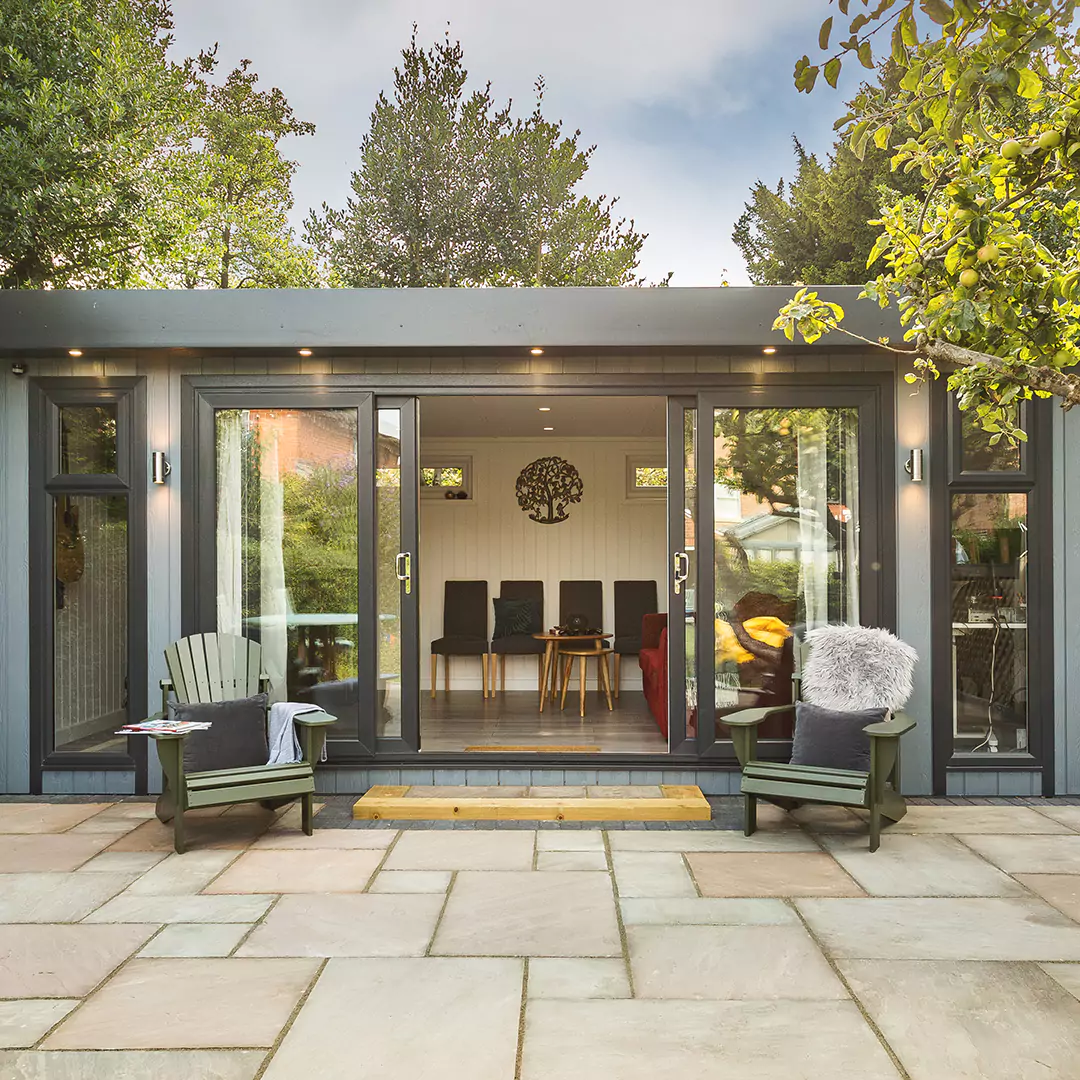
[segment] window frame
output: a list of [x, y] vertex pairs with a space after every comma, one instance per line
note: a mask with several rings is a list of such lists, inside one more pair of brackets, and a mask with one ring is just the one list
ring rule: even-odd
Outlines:
[[[473, 460], [471, 455], [436, 454], [422, 456], [419, 465], [419, 493], [422, 498], [454, 501], [471, 502], [475, 500], [475, 493], [473, 483]], [[424, 469], [447, 469], [458, 468], [462, 473], [462, 485], [424, 485], [422, 478]], [[446, 492], [465, 492], [465, 498], [446, 499]]]
[[[963, 770], [1041, 772], [1043, 795], [1054, 794], [1053, 571], [1052, 448], [1051, 435], [1053, 403], [1047, 400], [1024, 401], [1020, 417], [1029, 437], [1021, 446], [1020, 469], [1008, 471], [963, 471], [961, 414], [953, 397], [940, 382], [931, 388], [930, 490], [931, 514], [932, 669], [935, 673], [931, 698], [933, 741], [933, 792], [946, 795], [949, 773]], [[1027, 751], [973, 753], [956, 750], [953, 715], [955, 692], [952, 676], [953, 496], [963, 494], [1025, 494], [1029, 534], [1027, 584], [1027, 691]]]
[[[626, 455], [626, 486], [625, 497], [629, 500], [666, 500], [670, 477], [666, 453], [661, 451], [653, 454], [631, 453]], [[666, 473], [664, 486], [639, 487], [636, 482], [636, 471], [643, 468], [654, 469], [664, 469]]]
[[[55, 578], [53, 567], [54, 527], [53, 499], [62, 496], [125, 496], [127, 501], [127, 710], [129, 722], [148, 716], [147, 538], [146, 515], [148, 477], [147, 472], [145, 378], [40, 377], [29, 380], [30, 455], [28, 500], [30, 523], [30, 737], [31, 793], [42, 794], [43, 772], [57, 770], [134, 771], [135, 794], [147, 793], [148, 738], [128, 736], [126, 753], [55, 750], [54, 708]], [[66, 406], [115, 404], [117, 417], [117, 472], [59, 474], [60, 409]]]

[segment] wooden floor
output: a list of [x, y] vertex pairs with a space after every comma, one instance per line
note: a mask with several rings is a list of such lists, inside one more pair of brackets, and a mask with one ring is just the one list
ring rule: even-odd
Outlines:
[[425, 694], [421, 698], [421, 751], [461, 751], [475, 746], [567, 747], [590, 746], [607, 753], [666, 753], [667, 745], [640, 691], [623, 690], [610, 713], [600, 693], [589, 690], [585, 718], [579, 717], [576, 697], [572, 704], [568, 694], [566, 710], [562, 712], [549, 704], [541, 715], [537, 693], [530, 691], [498, 691], [493, 698], [484, 699], [479, 690], [438, 691], [434, 700]]

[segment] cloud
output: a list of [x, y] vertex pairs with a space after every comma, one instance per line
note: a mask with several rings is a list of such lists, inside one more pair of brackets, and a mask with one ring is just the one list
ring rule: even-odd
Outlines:
[[593, 0], [548, 0], [543, 6], [521, 0], [361, 0], [175, 0], [176, 51], [187, 55], [218, 40], [224, 70], [249, 57], [265, 85], [280, 86], [300, 117], [317, 123], [316, 137], [291, 141], [287, 151], [301, 163], [294, 186], [297, 224], [311, 205], [343, 205], [376, 94], [392, 84], [392, 71], [416, 21], [422, 45], [431, 44], [450, 25], [451, 37], [461, 40], [473, 83], [490, 82], [497, 102], [512, 98], [521, 113], [531, 109], [536, 76], [546, 79], [545, 114], [583, 131], [583, 142], [599, 146], [583, 186], [591, 193], [621, 194], [621, 209], [651, 234], [644, 251], [643, 267], [653, 279], [672, 268], [678, 285], [717, 283], [725, 266], [740, 280], [741, 263], [729, 233], [751, 183], [759, 176], [772, 182], [790, 165], [790, 131], [811, 132], [807, 145], [824, 149], [840, 102], [827, 91], [798, 99], [790, 83], [794, 57], [812, 49], [822, 6], [801, 0], [691, 0], [600, 2]]

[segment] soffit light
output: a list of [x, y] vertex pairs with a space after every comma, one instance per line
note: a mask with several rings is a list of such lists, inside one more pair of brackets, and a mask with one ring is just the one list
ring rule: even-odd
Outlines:
[[776, 347], [771, 346], [763, 347], [763, 353], [767, 355], [771, 355], [776, 353], [777, 351]]
[[68, 350], [68, 355], [75, 358], [81, 357], [83, 355], [83, 351], [77, 348], [73, 348]]
[[533, 347], [530, 349], [530, 353], [535, 356], [543, 355], [544, 351], [543, 348], [537, 347]]
[[552, 408], [548, 407], [540, 407], [539, 406], [538, 411], [543, 412], [550, 412]]
[[298, 350], [298, 354], [303, 357], [310, 357], [312, 354], [312, 349], [308, 348], [301, 348]]
[[553, 427], [547, 426], [549, 427], [544, 427], [543, 431], [554, 431], [554, 427]]

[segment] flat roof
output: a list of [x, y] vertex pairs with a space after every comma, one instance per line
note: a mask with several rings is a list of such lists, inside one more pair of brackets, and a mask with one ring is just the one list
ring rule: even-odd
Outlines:
[[[794, 294], [795, 286], [757, 286], [714, 288], [530, 288], [134, 290], [0, 290], [0, 353], [9, 356], [45, 354], [76, 347], [86, 350], [292, 350], [304, 346], [325, 350], [506, 350], [538, 346], [554, 349], [750, 348], [771, 345], [790, 348], [783, 335], [770, 329], [778, 309]], [[858, 300], [859, 286], [822, 286], [819, 295], [842, 305], [847, 313], [846, 326], [872, 340], [886, 334], [898, 342], [902, 335], [895, 309], [881, 310], [875, 302]], [[831, 350], [852, 345], [852, 339], [835, 334], [823, 339]]]

